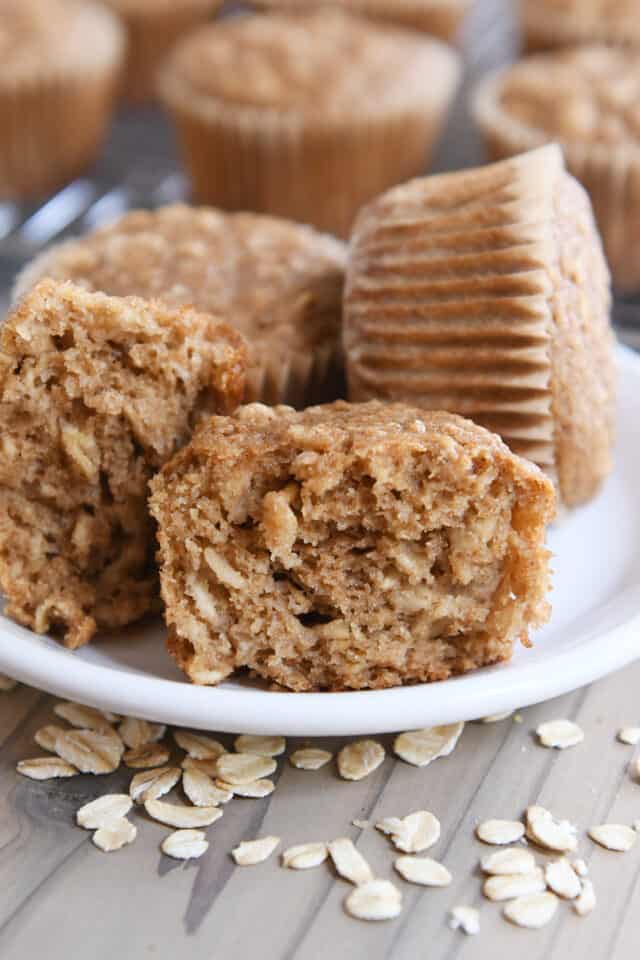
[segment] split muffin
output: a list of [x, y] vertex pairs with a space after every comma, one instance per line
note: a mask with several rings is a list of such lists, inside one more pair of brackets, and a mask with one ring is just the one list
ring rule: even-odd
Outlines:
[[586, 193], [564, 168], [560, 149], [552, 145], [529, 154], [482, 168], [415, 180], [386, 193], [361, 212], [353, 233], [345, 293], [344, 341], [350, 399], [362, 401], [373, 398], [412, 403], [428, 409], [446, 409], [469, 417], [502, 436], [512, 450], [534, 461], [556, 481], [563, 504], [574, 507], [594, 496], [611, 467], [615, 382], [610, 321], [609, 275]]
[[338, 11], [324, 9], [301, 15], [260, 15], [230, 18], [194, 32], [177, 46], [161, 75], [160, 94], [175, 124], [196, 200], [233, 210], [244, 209], [275, 214], [311, 224], [340, 236], [346, 236], [359, 206], [382, 190], [424, 170], [460, 77], [459, 57], [445, 45], [416, 33], [393, 29], [343, 15]]
[[628, 293], [640, 290], [640, 108], [640, 53], [602, 47], [583, 47], [527, 58], [482, 82], [475, 94], [473, 104], [475, 118], [485, 138], [493, 158], [515, 155], [550, 141], [556, 141], [562, 146], [568, 168], [583, 184], [590, 195], [616, 289]]
[[541, 51], [580, 44], [604, 43], [619, 46], [640, 46], [640, 0], [559, 0], [521, 0], [521, 14], [524, 46], [529, 51]]
[[244, 213], [228, 215], [215, 210], [174, 205], [151, 212], [136, 211], [87, 236], [52, 247], [32, 262], [17, 279], [13, 299], [19, 299], [37, 280], [45, 276], [73, 282], [88, 289], [119, 296], [133, 295], [161, 299], [172, 307], [187, 305], [224, 317], [248, 339], [248, 362], [246, 399], [297, 405], [335, 398], [343, 390], [340, 333], [346, 248], [342, 243], [305, 226], [270, 217]]
[[116, 628], [137, 619], [157, 604], [158, 590], [153, 523], [146, 507], [149, 477], [188, 439], [199, 415], [233, 409], [242, 394], [245, 357], [240, 335], [208, 315], [133, 298], [116, 298], [47, 280], [38, 284], [9, 316], [0, 331], [0, 585], [6, 599], [5, 613], [38, 632], [61, 633], [66, 645], [75, 648], [87, 642], [98, 628]]
[[399, 405], [337, 403], [296, 412], [290, 408], [247, 405], [230, 417], [214, 417], [197, 431], [191, 443], [173, 458], [152, 481], [151, 510], [159, 525], [162, 592], [170, 631], [169, 649], [190, 680], [215, 685], [242, 667], [262, 678], [294, 691], [381, 688], [409, 682], [436, 680], [509, 658], [517, 638], [528, 644], [528, 630], [546, 620], [549, 576], [544, 527], [553, 514], [553, 485], [536, 466], [512, 454], [498, 437], [463, 418]]
[[104, 0], [122, 20], [126, 30], [127, 48], [122, 90], [126, 98], [132, 101], [141, 102], [155, 98], [158, 69], [179, 38], [211, 17], [222, 4], [222, 0]]
[[101, 5], [87, 0], [0, 0], [0, 124], [2, 131], [0, 154], [0, 200], [12, 200], [45, 193], [73, 178], [92, 162], [106, 133], [123, 58], [124, 34], [116, 17]]
[[254, 0], [255, 6], [279, 10], [294, 11], [307, 10], [311, 7], [334, 6], [408, 28], [423, 31], [448, 42], [457, 41], [463, 19], [471, 6], [472, 0]]

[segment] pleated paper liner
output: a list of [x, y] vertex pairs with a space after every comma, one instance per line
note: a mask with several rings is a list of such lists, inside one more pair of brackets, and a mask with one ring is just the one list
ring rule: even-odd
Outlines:
[[195, 200], [230, 210], [250, 210], [278, 215], [309, 224], [340, 237], [347, 237], [359, 207], [387, 188], [421, 173], [438, 137], [459, 77], [459, 61], [453, 52], [441, 46], [433, 47], [434, 84], [418, 104], [414, 93], [409, 94], [407, 107], [396, 104], [388, 108], [374, 104], [348, 118], [229, 104], [191, 91], [167, 70], [163, 75], [160, 92], [175, 124]]
[[554, 9], [551, 5], [543, 0], [521, 0], [521, 16], [523, 43], [526, 52], [530, 53], [593, 43], [598, 43], [626, 47], [640, 47], [640, 19], [637, 12], [626, 16], [616, 16], [615, 11], [607, 10], [591, 15], [585, 12], [582, 0], [575, 0], [575, 11]]
[[[640, 291], [640, 255], [637, 250], [640, 239], [640, 151], [634, 143], [613, 145], [600, 142], [588, 143], [562, 140], [561, 144], [568, 170], [581, 182], [589, 194], [613, 278], [614, 287], [622, 293], [630, 293]], [[486, 142], [491, 158], [497, 160], [523, 153], [549, 141], [550, 137], [542, 131], [528, 126], [509, 114], [501, 102], [501, 91], [510, 72], [508, 68], [489, 77], [479, 85], [473, 96], [473, 114]]]
[[[556, 433], [558, 418], [573, 403], [572, 384], [554, 382], [555, 321], [553, 316], [556, 287], [564, 286], [556, 221], [556, 194], [567, 180], [559, 149], [551, 146], [522, 158], [478, 170], [424, 179], [394, 190], [362, 212], [355, 229], [345, 297], [345, 347], [350, 399], [362, 400], [374, 397], [407, 401], [430, 409], [445, 409], [465, 415], [499, 433], [516, 453], [529, 457], [556, 479], [564, 471], [557, 454], [570, 458], [579, 455], [581, 442], [592, 452], [589, 423], [571, 425], [581, 435], [560, 445]], [[600, 287], [587, 298], [570, 329], [575, 336], [581, 322], [592, 322], [599, 335], [602, 327], [609, 352], [607, 273], [593, 225], [582, 243], [594, 246], [593, 260], [601, 263]], [[561, 489], [567, 504], [584, 498], [584, 490]], [[584, 336], [586, 348], [592, 340], [589, 326]], [[602, 477], [599, 458], [596, 477], [594, 488]]]
[[291, 348], [285, 351], [282, 347], [274, 349], [267, 343], [254, 344], [250, 350], [244, 402], [262, 402], [270, 405], [285, 404], [301, 409], [310, 405], [332, 401], [344, 396], [344, 371], [341, 349], [336, 334], [336, 339], [302, 349]]

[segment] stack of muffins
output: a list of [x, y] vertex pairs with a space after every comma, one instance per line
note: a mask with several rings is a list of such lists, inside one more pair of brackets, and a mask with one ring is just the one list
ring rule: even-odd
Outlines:
[[[548, 144], [478, 169], [421, 177], [459, 78], [459, 56], [440, 41], [408, 29], [378, 25], [390, 3], [319, 3], [309, 13], [290, 12], [296, 2], [272, 2], [288, 10], [202, 25], [177, 45], [161, 67], [160, 94], [178, 127], [196, 198], [225, 209], [179, 205], [128, 214], [112, 225], [48, 249], [15, 280], [13, 309], [0, 334], [0, 577], [9, 615], [36, 631], [59, 633], [70, 648], [86, 644], [97, 631], [122, 626], [158, 609], [161, 589], [171, 654], [193, 682], [215, 684], [241, 668], [288, 690], [375, 688], [442, 678], [510, 658], [515, 643], [548, 618], [549, 558], [544, 535], [557, 507], [573, 508], [594, 498], [611, 468], [615, 386], [609, 274], [588, 195], [566, 169], [560, 147]], [[505, 86], [502, 108], [531, 124], [543, 110], [514, 83]], [[396, 6], [423, 26], [448, 0], [408, 1]], [[338, 7], [355, 7], [373, 17], [359, 20]], [[490, 113], [481, 90], [477, 114]]]

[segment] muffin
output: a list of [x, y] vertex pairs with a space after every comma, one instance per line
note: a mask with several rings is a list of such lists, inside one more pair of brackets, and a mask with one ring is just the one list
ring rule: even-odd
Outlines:
[[484, 81], [476, 91], [473, 104], [475, 118], [486, 139], [491, 156], [496, 159], [520, 153], [551, 140], [557, 141], [563, 148], [568, 169], [581, 181], [590, 195], [616, 289], [623, 293], [632, 293], [640, 289], [640, 54], [605, 47], [583, 47], [528, 58]]
[[151, 510], [159, 526], [162, 595], [166, 605], [170, 652], [192, 682], [214, 685], [244, 667], [263, 679], [295, 691], [382, 688], [410, 682], [437, 680], [510, 658], [515, 640], [528, 644], [528, 631], [547, 619], [548, 553], [544, 546], [545, 526], [553, 514], [554, 486], [536, 466], [512, 454], [498, 437], [469, 421], [446, 413], [429, 413], [400, 404], [338, 402], [297, 413], [290, 408], [247, 405], [230, 417], [213, 417], [198, 429], [191, 443], [173, 458], [152, 481]]
[[307, 227], [271, 217], [242, 213], [229, 215], [210, 209], [173, 205], [152, 212], [138, 211], [126, 215], [113, 224], [82, 238], [54, 246], [33, 261], [18, 278], [13, 292], [16, 300], [42, 276], [72, 281], [86, 288], [120, 296], [135, 295], [161, 299], [172, 307], [191, 304], [200, 310], [223, 316], [249, 340], [246, 400], [299, 405], [334, 398], [344, 390], [340, 344], [342, 294], [346, 249], [342, 243]]
[[131, 101], [143, 102], [155, 98], [157, 74], [160, 65], [180, 37], [212, 16], [222, 4], [222, 0], [104, 0], [122, 20], [126, 29], [127, 43], [125, 70], [122, 87], [125, 97]]
[[302, 11], [310, 7], [333, 6], [340, 7], [346, 10], [396, 24], [405, 28], [420, 30], [449, 42], [456, 42], [463, 19], [471, 6], [473, 0], [254, 0], [254, 6], [285, 11]]
[[409, 402], [428, 409], [444, 409], [467, 416], [501, 435], [513, 451], [534, 461], [557, 483], [562, 503], [571, 507], [591, 499], [610, 470], [614, 417], [614, 386], [609, 277], [588, 199], [581, 186], [565, 171], [559, 147], [551, 145], [526, 155], [485, 167], [419, 179], [389, 191], [362, 211], [354, 228], [345, 292], [344, 342], [350, 400], [373, 399]]
[[108, 126], [124, 50], [123, 32], [116, 18], [105, 8], [87, 0], [0, 0], [0, 125], [2, 129], [2, 144], [0, 150], [0, 200], [13, 200], [45, 193], [74, 178], [90, 164], [98, 151]]
[[207, 315], [132, 298], [114, 298], [45, 279], [30, 292], [5, 322], [0, 333], [0, 585], [6, 598], [5, 613], [39, 633], [58, 632], [72, 649], [86, 643], [98, 628], [116, 628], [141, 617], [157, 603], [158, 589], [153, 525], [147, 509], [147, 485], [152, 474], [187, 440], [198, 416], [232, 410], [243, 392], [244, 349], [239, 334]]
[[246, 209], [280, 215], [311, 224], [342, 237], [347, 235], [358, 207], [385, 188], [423, 171], [459, 80], [459, 57], [443, 44], [414, 33], [382, 27], [327, 9], [304, 15], [260, 15], [232, 18], [196, 31], [177, 46], [161, 75], [160, 92], [174, 122], [191, 179], [194, 199], [229, 209]]
[[548, 50], [580, 44], [610, 44], [618, 46], [640, 46], [640, 2], [635, 0], [549, 0], [521, 0], [521, 16], [524, 47], [530, 52]]

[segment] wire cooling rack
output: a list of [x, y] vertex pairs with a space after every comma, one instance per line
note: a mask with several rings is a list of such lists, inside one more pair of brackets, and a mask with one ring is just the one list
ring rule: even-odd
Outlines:
[[[170, 203], [188, 199], [188, 183], [182, 172], [170, 125], [158, 107], [120, 110], [115, 118], [110, 136], [96, 165], [83, 176], [38, 203], [0, 203], [0, 311], [4, 312], [14, 277], [21, 267], [46, 246], [70, 236], [84, 233], [112, 220], [131, 208], [154, 208]], [[483, 74], [513, 59], [518, 50], [518, 36], [513, 14], [514, 0], [476, 0], [464, 30], [465, 77], [431, 169], [438, 172], [472, 166], [485, 160], [481, 143], [470, 119], [467, 107], [468, 92]], [[640, 349], [640, 299], [626, 299], [615, 302], [614, 319], [621, 339]], [[230, 12], [237, 11], [238, 3], [228, 3], [226, 9]]]

